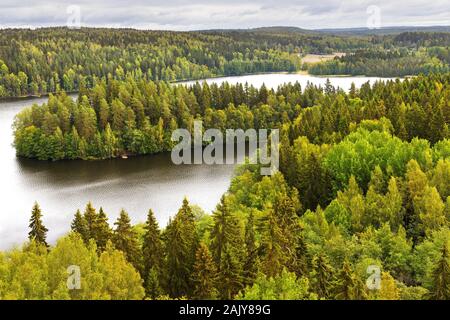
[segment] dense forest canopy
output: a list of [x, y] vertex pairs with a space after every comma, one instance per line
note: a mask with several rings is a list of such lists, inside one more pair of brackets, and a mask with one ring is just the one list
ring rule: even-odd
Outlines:
[[[89, 202], [84, 212], [75, 213], [70, 233], [50, 248], [46, 241], [45, 217], [36, 203], [30, 219], [29, 245], [0, 254], [0, 298], [133, 299], [166, 299], [181, 298], [206, 299], [450, 299], [448, 284], [450, 280], [450, 144], [448, 127], [450, 119], [450, 74], [437, 74], [409, 79], [366, 84], [347, 93], [328, 84], [323, 88], [296, 84], [285, 84], [274, 90], [244, 86], [196, 84], [188, 87], [127, 79], [96, 83], [92, 89], [82, 88], [77, 102], [63, 94], [50, 97], [47, 104], [30, 108], [18, 115], [16, 123], [16, 146], [19, 154], [42, 159], [109, 157], [121, 152], [152, 153], [166, 147], [168, 131], [176, 127], [190, 128], [193, 119], [202, 118], [209, 128], [281, 128], [280, 171], [272, 176], [261, 176], [258, 165], [245, 164], [237, 169], [229, 189], [210, 216], [186, 200], [164, 228], [159, 227], [150, 209], [146, 223], [133, 226], [127, 213], [123, 210], [112, 228], [104, 211], [95, 209]], [[83, 266], [82, 279], [88, 286], [78, 290], [67, 290], [64, 266], [69, 262]], [[366, 284], [369, 268], [380, 270], [381, 282], [377, 290], [370, 290]], [[35, 270], [23, 278], [23, 270]]]
[[15, 119], [15, 144], [18, 155], [42, 160], [79, 159], [105, 159], [127, 154], [151, 154], [172, 150], [171, 132], [178, 127], [192, 130], [194, 120], [202, 120], [205, 129], [216, 128], [225, 133], [225, 129], [286, 129], [292, 139], [303, 135], [315, 143], [337, 143], [349, 132], [351, 123], [386, 117], [393, 125], [392, 131], [399, 137], [408, 141], [416, 137], [427, 139], [433, 143], [449, 137], [449, 73], [398, 81], [378, 82], [371, 86], [368, 82], [359, 89], [352, 87], [349, 93], [337, 89], [328, 84], [323, 88], [310, 85], [302, 89], [298, 83], [281, 85], [277, 90], [243, 85], [197, 83], [191, 86], [174, 85], [164, 82], [136, 80], [131, 76], [122, 81], [111, 79], [94, 83], [92, 90], [82, 87], [76, 102], [63, 93], [49, 97], [48, 104], [35, 105], [22, 111]]
[[[316, 74], [361, 74], [383, 76], [397, 76], [423, 73], [448, 71], [448, 32], [434, 33], [412, 32], [395, 35], [369, 35], [359, 36], [337, 35], [315, 32], [295, 32], [288, 29], [257, 29], [246, 31], [233, 30], [185, 32], [90, 28], [72, 29], [58, 27], [33, 30], [21, 29], [0, 29], [0, 97], [12, 97], [42, 94], [61, 91], [77, 91], [83, 82], [88, 88], [100, 79], [112, 77], [122, 81], [127, 74], [137, 80], [170, 81], [264, 72], [295, 71], [305, 68]], [[316, 66], [302, 65], [301, 57], [307, 53], [328, 54], [334, 52], [347, 52], [349, 56]], [[400, 56], [384, 57], [379, 50], [390, 50]], [[357, 50], [368, 50], [370, 54], [362, 53]], [[423, 48], [437, 47], [429, 51]]]
[[[178, 127], [192, 130], [194, 120], [202, 120], [205, 128], [280, 129], [280, 170], [272, 176], [261, 176], [259, 165], [247, 164], [237, 167], [229, 188], [211, 215], [184, 199], [166, 226], [159, 226], [152, 211], [148, 212], [147, 220], [133, 225], [127, 212], [123, 209], [113, 225], [109, 223], [107, 213], [89, 202], [84, 210], [75, 212], [69, 233], [53, 244], [47, 244], [44, 210], [36, 203], [31, 211], [29, 241], [20, 248], [0, 252], [0, 299], [393, 299], [450, 299], [450, 74], [448, 69], [448, 35], [417, 33], [370, 36], [332, 36], [273, 29], [246, 31], [164, 32], [121, 30], [51, 28], [38, 30], [4, 30], [0, 32], [1, 82], [4, 97], [57, 91], [44, 104], [31, 106], [18, 114], [14, 123], [14, 145], [19, 156], [44, 160], [79, 159], [105, 159], [127, 154], [143, 155], [172, 150], [171, 132]], [[428, 73], [410, 78], [353, 86], [346, 92], [327, 83], [322, 87], [289, 82], [274, 89], [260, 86], [197, 83], [189, 86], [172, 84], [170, 80], [259, 71], [294, 71], [301, 67], [300, 56], [305, 53], [329, 53], [337, 50], [348, 51], [348, 55], [306, 68], [319, 73], [328, 70], [383, 73], [393, 68], [398, 73]], [[80, 267], [82, 288], [71, 290], [67, 285], [67, 267]], [[380, 270], [380, 284], [374, 289], [368, 285], [368, 270]], [[76, 101], [64, 92], [78, 90]]]
[[310, 66], [308, 69], [310, 73], [323, 75], [338, 74], [357, 75], [394, 77], [416, 75], [421, 73], [426, 74], [439, 72], [444, 73], [450, 71], [450, 32], [405, 32], [394, 36], [387, 36], [379, 37], [378, 40], [381, 40], [378, 45], [357, 50], [345, 56], [335, 58], [334, 60]]
[[[313, 144], [304, 136], [297, 137], [292, 146], [287, 144], [296, 160], [284, 163], [279, 174], [262, 178], [256, 165], [244, 165], [238, 169], [229, 189], [211, 216], [184, 200], [180, 209], [164, 229], [160, 229], [151, 210], [145, 223], [132, 226], [127, 213], [123, 210], [112, 229], [103, 210], [98, 211], [89, 203], [83, 213], [76, 212], [71, 227], [73, 231], [48, 249], [42, 212], [37, 204], [33, 209], [30, 224], [29, 243], [22, 248], [2, 253], [0, 257], [1, 275], [0, 297], [26, 299], [171, 299], [176, 298], [211, 299], [450, 299], [450, 292], [445, 284], [449, 280], [450, 208], [450, 142], [447, 138], [431, 146], [427, 140], [417, 138], [408, 143], [392, 135], [390, 121], [384, 118], [379, 120], [365, 120], [351, 130], [350, 134], [337, 144]], [[78, 290], [67, 290], [65, 265], [81, 265], [83, 287]], [[382, 271], [379, 290], [369, 290], [365, 283], [368, 278], [367, 270], [372, 265]], [[24, 277], [24, 270], [34, 270]]]

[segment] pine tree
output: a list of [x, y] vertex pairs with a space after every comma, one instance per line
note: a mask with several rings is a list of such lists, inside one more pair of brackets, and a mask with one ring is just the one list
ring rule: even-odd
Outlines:
[[84, 217], [80, 212], [78, 209], [71, 224], [71, 227], [72, 231], [78, 233], [86, 244], [88, 243], [89, 239], [89, 232], [86, 221]]
[[433, 285], [432, 289], [430, 293], [430, 298], [434, 300], [450, 300], [450, 266], [449, 262], [450, 256], [447, 244], [444, 244], [441, 255], [441, 257], [432, 273], [433, 277]]
[[[145, 288], [151, 288], [154, 292], [154, 284], [147, 283], [150, 279], [152, 283], [155, 283], [155, 276], [160, 277], [161, 270], [162, 266], [163, 252], [163, 246], [160, 232], [158, 224], [152, 210], [149, 210], [145, 226], [145, 232], [143, 240], [143, 249], [142, 247], [143, 256], [144, 278], [146, 283]], [[152, 294], [152, 292], [147, 292], [147, 294]], [[155, 274], [150, 274], [152, 272]]]
[[120, 215], [115, 223], [116, 228], [113, 235], [113, 243], [115, 248], [123, 252], [129, 262], [135, 267], [137, 271], [141, 271], [140, 250], [138, 238], [136, 232], [133, 230], [130, 219], [126, 211], [121, 210]]
[[43, 225], [42, 218], [42, 213], [40, 208], [37, 202], [35, 202], [34, 207], [33, 205], [30, 221], [29, 228], [31, 229], [29, 233], [28, 232], [29, 240], [32, 241], [36, 241], [36, 242], [48, 247], [48, 245], [46, 241], [46, 235], [48, 231], [48, 229]]
[[208, 247], [204, 243], [200, 243], [200, 245], [196, 253], [196, 260], [193, 269], [193, 274], [192, 278], [194, 287], [193, 296], [194, 299], [202, 300], [213, 299], [216, 297], [217, 293], [215, 286], [217, 279], [217, 269], [211, 256]]

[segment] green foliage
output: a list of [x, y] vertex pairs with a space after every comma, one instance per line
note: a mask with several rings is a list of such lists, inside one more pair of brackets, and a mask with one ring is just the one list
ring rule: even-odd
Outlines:
[[116, 225], [112, 239], [115, 248], [122, 251], [128, 262], [130, 262], [138, 271], [142, 272], [142, 256], [137, 235], [134, 229], [132, 228], [128, 214], [123, 210], [122, 210], [117, 220], [114, 224]]
[[305, 300], [316, 299], [315, 295], [309, 293], [309, 283], [307, 278], [303, 278], [297, 279], [294, 273], [290, 273], [284, 269], [279, 276], [274, 278], [261, 274], [258, 277], [252, 287], [247, 287], [244, 291], [239, 294], [238, 299], [247, 300]]
[[433, 287], [431, 290], [430, 295], [431, 299], [438, 300], [450, 300], [450, 263], [449, 261], [450, 257], [447, 244], [444, 244], [442, 251], [441, 257], [438, 262], [433, 272]]
[[194, 287], [193, 298], [201, 300], [214, 299], [217, 295], [216, 285], [217, 279], [217, 269], [211, 256], [208, 248], [204, 243], [200, 243], [200, 245], [197, 250], [195, 263], [193, 267], [193, 281]]
[[40, 208], [37, 202], [36, 202], [33, 207], [30, 220], [29, 229], [30, 227], [30, 232], [28, 233], [28, 237], [30, 241], [36, 241], [36, 242], [45, 246], [48, 246], [46, 240], [46, 235], [48, 231], [48, 229], [43, 225], [42, 218], [42, 213]]
[[170, 221], [163, 235], [165, 241], [165, 245], [167, 257], [166, 262], [166, 289], [170, 296], [174, 298], [178, 298], [192, 294], [193, 287], [191, 274], [192, 274], [195, 261], [195, 256], [198, 243], [195, 218], [187, 199], [184, 199], [182, 206], [179, 210], [174, 219]]

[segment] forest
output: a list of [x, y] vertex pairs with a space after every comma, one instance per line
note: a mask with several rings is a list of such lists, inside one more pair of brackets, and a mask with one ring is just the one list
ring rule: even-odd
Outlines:
[[450, 37], [449, 33], [412, 32], [405, 32], [395, 36], [385, 36], [381, 45], [360, 49], [342, 57], [333, 59], [333, 60], [309, 66], [308, 70], [311, 74], [322, 75], [340, 74], [393, 77], [400, 77], [420, 74], [439, 73], [450, 72]]
[[[74, 214], [70, 232], [51, 245], [46, 242], [45, 211], [36, 203], [31, 212], [29, 242], [18, 248], [0, 253], [0, 299], [288, 299], [389, 300], [450, 299], [450, 132], [450, 73], [422, 75], [409, 79], [364, 84], [361, 88], [352, 87], [347, 93], [328, 84], [323, 87], [286, 84], [274, 89], [241, 85], [172, 85], [163, 81], [153, 82], [135, 78], [128, 72], [123, 79], [108, 77], [82, 87], [75, 102], [63, 92], [50, 96], [47, 104], [33, 106], [21, 112], [15, 120], [15, 145], [18, 155], [43, 160], [108, 158], [123, 154], [150, 154], [170, 149], [169, 133], [176, 127], [192, 128], [193, 119], [202, 119], [206, 128], [279, 128], [281, 133], [279, 172], [271, 176], [261, 176], [258, 165], [246, 164], [237, 168], [229, 188], [211, 215], [185, 199], [166, 226], [159, 226], [151, 209], [146, 220], [132, 223], [126, 211], [122, 211], [112, 227], [104, 210], [89, 203]], [[82, 288], [75, 290], [67, 289], [67, 266], [80, 265]], [[380, 270], [380, 286], [375, 290], [366, 284], [371, 275], [366, 272], [374, 266]]]
[[[84, 86], [90, 89], [103, 78], [111, 78], [122, 81], [129, 75], [136, 80], [159, 81], [172, 81], [265, 72], [295, 72], [306, 69], [313, 74], [342, 74], [390, 76], [416, 75], [421, 73], [444, 72], [449, 70], [448, 33], [430, 32], [405, 32], [398, 35], [357, 35], [347, 36], [321, 32], [292, 31], [288, 28], [184, 32], [164, 31], [148, 31], [128, 29], [119, 30], [99, 28], [70, 29], [61, 27], [34, 29], [0, 29], [0, 98], [11, 97], [33, 96], [63, 91], [70, 92], [77, 91]], [[329, 54], [335, 52], [348, 53], [345, 57], [316, 65], [303, 64], [301, 58], [308, 53], [319, 54]]]
[[298, 83], [281, 85], [277, 90], [241, 85], [197, 83], [193, 86], [173, 85], [163, 81], [155, 82], [135, 79], [129, 74], [124, 81], [108, 78], [95, 83], [92, 89], [81, 86], [76, 102], [64, 93], [50, 96], [46, 104], [33, 106], [22, 111], [17, 115], [14, 125], [15, 145], [18, 156], [43, 160], [80, 159], [104, 159], [127, 155], [153, 154], [172, 150], [171, 132], [178, 127], [192, 130], [194, 120], [202, 120], [205, 128], [217, 128], [225, 133], [225, 129], [276, 128], [286, 130], [292, 143], [297, 136], [305, 136], [314, 143], [337, 143], [350, 132], [351, 124], [372, 119], [387, 118], [392, 126], [393, 133], [402, 139], [409, 140], [417, 137], [426, 139], [433, 143], [449, 137], [449, 73], [426, 77], [420, 76], [411, 80], [378, 82], [371, 86], [367, 83], [357, 90], [354, 86], [349, 93], [333, 88], [329, 82], [323, 88], [310, 85], [302, 89]]

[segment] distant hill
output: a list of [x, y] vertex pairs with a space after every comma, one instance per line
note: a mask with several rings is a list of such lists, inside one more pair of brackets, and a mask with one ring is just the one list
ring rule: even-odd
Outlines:
[[200, 32], [213, 33], [242, 32], [253, 32], [276, 33], [291, 33], [312, 34], [323, 33], [337, 35], [379, 35], [398, 34], [406, 32], [450, 32], [450, 26], [411, 26], [389, 27], [384, 27], [377, 29], [370, 29], [365, 27], [355, 28], [335, 28], [313, 29], [307, 29], [289, 26], [272, 26], [268, 27], [263, 27], [244, 29], [223, 29], [197, 30]]
[[331, 34], [340, 35], [369, 35], [373, 34], [377, 35], [392, 34], [399, 34], [405, 32], [450, 32], [450, 26], [402, 26], [398, 27], [383, 27], [378, 29], [360, 28], [355, 28], [319, 29], [315, 29], [314, 31]]

